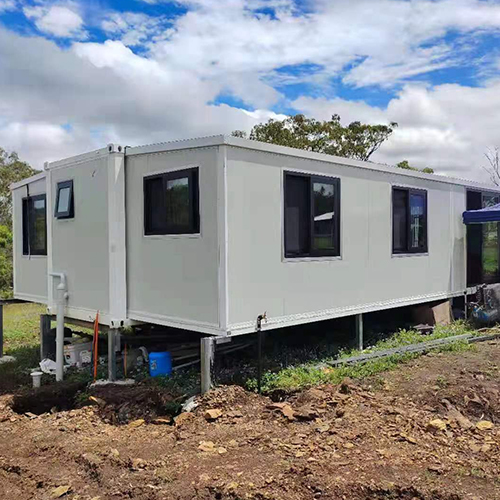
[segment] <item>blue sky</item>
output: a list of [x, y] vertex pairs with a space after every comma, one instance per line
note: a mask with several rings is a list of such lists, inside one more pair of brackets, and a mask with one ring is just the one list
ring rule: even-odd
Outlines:
[[39, 167], [43, 162], [98, 147], [110, 141], [136, 144], [225, 132], [238, 129], [248, 130], [258, 122], [299, 112], [322, 119], [338, 113], [346, 123], [355, 119], [372, 123], [399, 122], [398, 130], [373, 159], [391, 164], [406, 158], [418, 167], [430, 166], [443, 173], [480, 178], [485, 149], [500, 145], [500, 96], [500, 2], [491, 0], [247, 0], [180, 0], [176, 2], [160, 0], [0, 0], [0, 146], [15, 150]]

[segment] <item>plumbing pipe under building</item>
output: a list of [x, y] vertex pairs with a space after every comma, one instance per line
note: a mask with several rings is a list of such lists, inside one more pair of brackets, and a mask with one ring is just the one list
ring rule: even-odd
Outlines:
[[51, 272], [50, 275], [55, 278], [59, 278], [59, 283], [57, 287], [57, 291], [56, 336], [56, 381], [62, 381], [64, 372], [64, 317], [66, 301], [68, 297], [66, 277], [64, 273]]

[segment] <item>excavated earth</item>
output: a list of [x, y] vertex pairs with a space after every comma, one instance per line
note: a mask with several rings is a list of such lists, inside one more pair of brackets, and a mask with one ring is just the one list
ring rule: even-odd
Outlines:
[[347, 380], [339, 386], [325, 386], [309, 389], [280, 402], [246, 392], [238, 387], [221, 387], [199, 399], [199, 406], [191, 413], [180, 414], [173, 423], [160, 410], [169, 400], [168, 395], [151, 393], [151, 388], [106, 388], [90, 398], [92, 405], [69, 410], [60, 402], [61, 411], [34, 404], [31, 410], [26, 397], [7, 395], [0, 398], [0, 498], [20, 500], [61, 498], [75, 500], [136, 499], [349, 499], [461, 500], [500, 499], [500, 342], [479, 344], [474, 351], [427, 355], [401, 366], [395, 371], [358, 383]]

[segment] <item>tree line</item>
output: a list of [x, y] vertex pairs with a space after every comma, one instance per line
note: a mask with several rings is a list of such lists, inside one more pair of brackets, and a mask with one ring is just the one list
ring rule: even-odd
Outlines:
[[0, 147], [0, 296], [7, 298], [12, 295], [13, 277], [13, 268], [12, 257], [13, 249], [12, 220], [12, 199], [9, 186], [13, 183], [21, 180], [36, 174], [38, 171], [31, 167], [28, 163], [20, 160], [16, 152], [8, 152]]

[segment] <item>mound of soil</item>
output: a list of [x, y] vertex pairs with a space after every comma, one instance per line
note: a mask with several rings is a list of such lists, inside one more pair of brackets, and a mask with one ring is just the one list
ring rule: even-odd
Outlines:
[[29, 413], [37, 415], [50, 412], [72, 410], [76, 405], [76, 395], [87, 386], [85, 382], [62, 382], [61, 383], [42, 386], [38, 389], [25, 389], [15, 395], [12, 400], [12, 407], [13, 411], [20, 414]]
[[94, 388], [90, 393], [89, 399], [81, 404], [95, 404], [97, 413], [100, 415], [104, 422], [116, 425], [122, 425], [138, 419], [142, 419], [146, 422], [150, 422], [160, 417], [171, 417], [177, 414], [180, 410], [180, 404], [168, 391], [155, 387], [140, 385], [128, 387], [114, 386], [109, 386]]
[[0, 434], [6, 436], [0, 448], [0, 498], [22, 500], [60, 498], [67, 500], [117, 499], [152, 500], [168, 499], [281, 500], [323, 499], [334, 500], [487, 500], [500, 498], [500, 417], [495, 390], [500, 384], [500, 342], [479, 345], [476, 351], [427, 355], [400, 366], [394, 371], [360, 383], [347, 380], [338, 386], [315, 387], [278, 402], [246, 392], [238, 387], [221, 387], [198, 399], [199, 405], [195, 411], [177, 416], [172, 426], [167, 418], [159, 418], [168, 406], [177, 403], [167, 394], [147, 386], [98, 388], [92, 394], [92, 405], [54, 413], [20, 415], [12, 410], [10, 398], [0, 395]]

